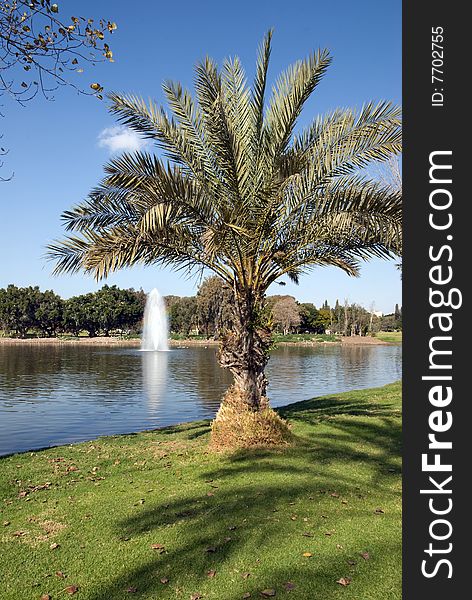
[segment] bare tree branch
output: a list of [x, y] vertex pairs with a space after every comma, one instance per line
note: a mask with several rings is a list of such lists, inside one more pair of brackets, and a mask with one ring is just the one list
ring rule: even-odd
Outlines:
[[107, 61], [113, 62], [113, 53], [108, 44], [103, 40], [117, 28], [115, 23], [105, 19], [96, 20], [81, 16], [61, 17], [59, 5], [48, 0], [0, 0], [0, 96], [8, 97], [23, 106], [40, 94], [48, 100], [54, 99], [53, 93], [61, 86], [69, 86], [81, 94], [90, 95], [102, 99], [103, 86], [98, 82], [80, 84], [72, 78], [76, 75], [80, 77], [85, 65], [94, 65], [98, 62]]

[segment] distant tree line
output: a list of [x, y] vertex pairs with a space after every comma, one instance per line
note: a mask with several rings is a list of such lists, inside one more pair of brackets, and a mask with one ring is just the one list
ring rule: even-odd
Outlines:
[[401, 309], [396, 305], [395, 312], [390, 315], [381, 315], [372, 308], [369, 310], [357, 303], [350, 303], [346, 299], [342, 305], [338, 299], [332, 308], [326, 300], [319, 309], [312, 303], [300, 303], [292, 296], [271, 296], [267, 299], [272, 315], [274, 330], [282, 334], [296, 333], [307, 333], [320, 334], [327, 333], [346, 336], [362, 336], [375, 334], [376, 332], [401, 330], [402, 326], [401, 315]]
[[[0, 328], [5, 334], [23, 338], [30, 334], [51, 337], [61, 334], [79, 335], [86, 332], [90, 337], [122, 334], [138, 334], [141, 330], [146, 297], [145, 292], [105, 285], [96, 292], [63, 299], [51, 290], [42, 291], [37, 287], [19, 288], [13, 285], [0, 290]], [[382, 316], [355, 303], [336, 301], [334, 308], [325, 301], [319, 309], [312, 303], [300, 303], [291, 295], [274, 295], [268, 297], [266, 305], [267, 317], [275, 332], [285, 335], [295, 333], [321, 334], [328, 333], [349, 336], [374, 334], [379, 331], [393, 331], [402, 329], [402, 310], [397, 304], [392, 314]], [[218, 339], [222, 332], [232, 327], [233, 307], [231, 292], [220, 278], [213, 276], [205, 279], [200, 285], [196, 296], [182, 297], [171, 295], [165, 297], [171, 333], [184, 336], [197, 335]]]
[[0, 289], [0, 328], [8, 335], [25, 338], [29, 333], [47, 337], [53, 337], [61, 333], [68, 333], [76, 336], [85, 331], [91, 337], [101, 335], [108, 336], [113, 332], [128, 332], [138, 331], [142, 318], [146, 297], [144, 292], [131, 289], [121, 289], [116, 286], [104, 285], [99, 291], [63, 299], [51, 290], [41, 291], [38, 286], [20, 288], [10, 284], [8, 288]]

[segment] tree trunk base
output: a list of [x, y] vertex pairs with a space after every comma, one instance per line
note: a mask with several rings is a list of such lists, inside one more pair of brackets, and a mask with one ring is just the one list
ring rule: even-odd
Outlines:
[[288, 423], [279, 416], [269, 405], [267, 398], [263, 398], [259, 409], [255, 410], [245, 402], [239, 391], [232, 386], [227, 392], [213, 422], [212, 421], [210, 448], [214, 450], [231, 450], [247, 448], [282, 446], [290, 444], [292, 436]]

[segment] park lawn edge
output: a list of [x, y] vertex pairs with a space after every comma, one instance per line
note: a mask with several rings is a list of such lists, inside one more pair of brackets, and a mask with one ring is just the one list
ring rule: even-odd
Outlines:
[[401, 599], [401, 386], [399, 382], [382, 387], [320, 397], [276, 409], [291, 425], [295, 442], [285, 450], [261, 449], [231, 454], [217, 454], [208, 452], [209, 421], [194, 422], [136, 434], [109, 436], [86, 442], [0, 458], [1, 519], [0, 570], [2, 585], [1, 597], [7, 600], [39, 600], [44, 593], [52, 599], [68, 597], [67, 587], [78, 600], [163, 599], [201, 597], [205, 600], [236, 600], [248, 593], [259, 599], [263, 590], [275, 590], [277, 598], [314, 599]]

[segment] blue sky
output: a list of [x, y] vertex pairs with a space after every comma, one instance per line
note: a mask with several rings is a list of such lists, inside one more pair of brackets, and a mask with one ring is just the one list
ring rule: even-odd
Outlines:
[[[63, 14], [72, 15], [80, 4], [80, 15], [108, 18], [117, 23], [118, 29], [109, 40], [116, 62], [87, 68], [76, 78], [86, 86], [97, 80], [109, 91], [130, 92], [162, 102], [161, 83], [167, 79], [179, 80], [191, 88], [194, 64], [207, 54], [220, 61], [227, 56], [238, 54], [252, 79], [257, 46], [268, 28], [274, 27], [273, 48], [270, 74], [272, 79], [289, 64], [319, 47], [328, 47], [334, 58], [332, 66], [305, 108], [299, 124], [306, 124], [316, 115], [340, 106], [361, 106], [364, 101], [386, 99], [401, 103], [401, 2], [397, 0], [378, 2], [364, 0], [328, 2], [313, 0], [288, 3], [284, 1], [197, 2], [183, 0], [177, 4], [156, 2], [131, 3], [121, 0], [96, 2], [75, 0], [63, 3]], [[107, 112], [106, 102], [78, 95], [71, 89], [60, 89], [53, 102], [37, 98], [24, 108], [2, 99], [5, 117], [0, 119], [0, 133], [5, 134], [1, 143], [10, 149], [2, 174], [14, 171], [13, 181], [0, 184], [0, 288], [12, 283], [20, 286], [33, 285], [54, 290], [64, 297], [95, 290], [103, 284], [83, 275], [52, 277], [50, 264], [43, 258], [47, 243], [63, 234], [60, 221], [61, 212], [84, 198], [101, 177], [103, 165], [110, 155], [110, 146], [121, 144], [109, 131], [117, 124]], [[319, 305], [326, 299], [332, 303], [347, 298], [389, 313], [396, 303], [401, 303], [401, 280], [393, 262], [377, 261], [363, 264], [361, 278], [354, 279], [333, 268], [323, 268], [303, 277], [299, 286], [288, 283], [285, 287], [274, 286], [269, 293], [288, 293]], [[198, 281], [155, 267], [137, 268], [111, 275], [107, 283], [149, 290], [156, 285], [163, 294], [194, 295]]]

